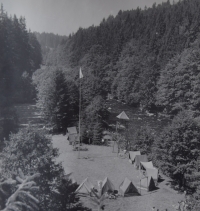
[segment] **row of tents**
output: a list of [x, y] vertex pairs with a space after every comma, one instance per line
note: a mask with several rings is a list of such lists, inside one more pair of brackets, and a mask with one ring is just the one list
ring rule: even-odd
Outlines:
[[[120, 184], [118, 193], [123, 196], [130, 195], [139, 195], [139, 193], [137, 189], [133, 183], [132, 182], [132, 181], [127, 178], [125, 178], [125, 180]], [[79, 186], [75, 192], [81, 194], [86, 195], [84, 194], [88, 194], [91, 196], [93, 196], [93, 192], [95, 191], [95, 187], [94, 186], [88, 178], [86, 178]], [[105, 193], [113, 192], [115, 191], [115, 187], [111, 181], [107, 176], [102, 182], [101, 195], [105, 194]]]
[[141, 155], [140, 151], [129, 151], [129, 162], [134, 165], [135, 168], [140, 170], [143, 171], [144, 175], [148, 177], [152, 177], [154, 181], [155, 182], [157, 183], [159, 175], [159, 173], [158, 168], [154, 167], [152, 161], [149, 162], [147, 156], [148, 155]]
[[[151, 191], [156, 189], [156, 187], [154, 181], [152, 177], [145, 177], [140, 180], [140, 183], [135, 186], [131, 180], [127, 178], [125, 178], [123, 182], [119, 185], [118, 194], [122, 196], [130, 196], [136, 195], [134, 196], [140, 195], [138, 189], [144, 189], [148, 191]], [[89, 179], [90, 178], [86, 178], [79, 186], [76, 190], [75, 192], [80, 194], [83, 195], [88, 195], [93, 196], [93, 192], [95, 191], [95, 187], [94, 186]], [[105, 194], [106, 192], [109, 193], [116, 192], [115, 187], [111, 181], [107, 176], [102, 182], [101, 195]]]

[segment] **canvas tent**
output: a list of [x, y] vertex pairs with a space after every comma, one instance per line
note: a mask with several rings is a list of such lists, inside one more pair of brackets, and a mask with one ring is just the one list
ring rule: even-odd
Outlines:
[[135, 158], [134, 166], [136, 169], [140, 168], [141, 163], [139, 162], [148, 162], [147, 155], [136, 155]]
[[114, 185], [113, 184], [109, 179], [107, 176], [103, 181], [102, 186], [102, 194], [104, 194], [104, 193], [109, 191], [113, 192], [115, 189]]
[[110, 135], [104, 135], [103, 138], [105, 140], [112, 140], [112, 136]]
[[79, 138], [78, 134], [69, 134], [69, 143], [71, 144], [75, 142], [76, 140], [78, 143], [78, 138]]
[[129, 195], [139, 195], [137, 188], [136, 188], [132, 182], [133, 181], [131, 181], [127, 178], [126, 177], [124, 181], [123, 181], [119, 187], [119, 191], [120, 195], [124, 196]]
[[152, 161], [148, 162], [142, 162], [141, 160], [140, 165], [141, 169], [146, 170], [148, 168], [154, 168]]
[[76, 190], [75, 193], [84, 194], [88, 194], [92, 195], [92, 192], [94, 188], [93, 184], [90, 182], [88, 178], [86, 178], [79, 186]]
[[155, 168], [146, 168], [146, 174], [147, 176], [151, 176], [153, 179], [153, 180], [157, 182], [158, 180], [158, 169], [154, 167]]
[[132, 165], [133, 164], [135, 160], [135, 156], [137, 155], [141, 155], [140, 151], [129, 151], [129, 161]]
[[142, 178], [141, 178], [139, 186], [136, 187], [143, 189], [144, 189], [148, 191], [152, 191], [156, 189], [156, 188], [153, 178], [150, 176]]
[[67, 130], [69, 134], [77, 134], [77, 130], [76, 127], [68, 127]]

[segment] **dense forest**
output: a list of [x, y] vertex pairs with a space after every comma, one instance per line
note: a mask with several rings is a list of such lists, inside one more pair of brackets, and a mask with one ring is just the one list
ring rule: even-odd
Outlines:
[[[193, 60], [193, 73], [197, 76], [199, 69], [198, 62], [199, 46], [198, 42], [200, 18], [199, 16], [200, 6], [199, 0], [188, 1], [184, 0], [172, 4], [168, 1], [158, 5], [155, 4], [150, 8], [132, 10], [128, 11], [120, 11], [116, 17], [110, 16], [106, 19], [103, 19], [99, 26], [92, 26], [86, 29], [80, 28], [75, 34], [71, 35], [56, 48], [54, 55], [50, 54], [46, 64], [59, 66], [68, 71], [70, 76], [76, 79], [80, 65], [87, 78], [87, 82], [83, 81], [84, 92], [91, 92], [92, 86], [94, 91], [89, 95], [92, 99], [100, 89], [102, 96], [106, 96], [108, 92], [111, 93], [120, 100], [132, 105], [139, 106], [146, 109], [162, 109], [166, 108], [169, 114], [174, 114], [184, 108], [189, 108], [194, 109], [198, 108], [198, 77], [195, 77], [191, 85], [189, 84], [191, 73], [188, 64], [190, 60]], [[187, 86], [181, 81], [188, 78]], [[186, 93], [189, 86], [191, 88], [190, 93]]]
[[35, 33], [37, 39], [41, 46], [43, 62], [44, 64], [46, 63], [47, 55], [51, 53], [51, 51], [57, 47], [61, 42], [67, 39], [67, 36], [63, 36], [56, 34], [43, 32], [44, 33], [34, 32], [34, 35]]
[[8, 17], [7, 13], [3, 10], [3, 5], [1, 5], [0, 16], [0, 82], [0, 138], [7, 136], [10, 131], [15, 129], [17, 124], [17, 118], [13, 109], [13, 105], [17, 103], [24, 103], [31, 102], [36, 96], [35, 88], [32, 84], [32, 75], [35, 70], [39, 68], [42, 60], [41, 49], [36, 37], [31, 31], [27, 31], [26, 26], [26, 22], [24, 17], [17, 18], [16, 15]]

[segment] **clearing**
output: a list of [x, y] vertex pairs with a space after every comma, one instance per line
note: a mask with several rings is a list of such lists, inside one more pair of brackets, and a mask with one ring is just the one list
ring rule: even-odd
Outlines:
[[[85, 145], [88, 149], [88, 151], [80, 151], [80, 159], [78, 159], [79, 155], [77, 151], [73, 151], [73, 147], [69, 143], [66, 136], [60, 135], [52, 135], [53, 142], [53, 146], [59, 149], [60, 155], [57, 160], [59, 163], [61, 161], [66, 173], [73, 172], [76, 180], [80, 185], [81, 181], [88, 177], [95, 186], [97, 186], [97, 180], [103, 180], [107, 176], [113, 183], [115, 185], [115, 189], [118, 190], [120, 184], [126, 177], [133, 181], [136, 187], [139, 182], [139, 170], [134, 169], [133, 165], [128, 162], [128, 159], [124, 159], [117, 157], [117, 153], [112, 153], [112, 146], [105, 146]], [[172, 211], [175, 209], [171, 206], [184, 198], [183, 195], [178, 193], [174, 190], [169, 187], [170, 182], [168, 178], [162, 175], [163, 181], [158, 185], [158, 189], [151, 192], [141, 191], [141, 196], [124, 197], [119, 197], [115, 200], [116, 199], [107, 199], [105, 202], [105, 210], [114, 211], [150, 211], [152, 207], [156, 207], [160, 211], [164, 211], [167, 209], [168, 211]], [[85, 206], [96, 210], [94, 206], [90, 202], [87, 198], [81, 198]]]

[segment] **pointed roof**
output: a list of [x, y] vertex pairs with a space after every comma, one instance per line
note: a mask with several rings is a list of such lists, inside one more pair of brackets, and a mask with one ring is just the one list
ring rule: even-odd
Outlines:
[[75, 126], [73, 127], [68, 127], [67, 129], [69, 134], [77, 134], [77, 130]]
[[117, 117], [117, 118], [125, 120], [129, 120], [129, 118], [124, 111], [120, 113]]
[[137, 155], [141, 155], [140, 151], [129, 151], [129, 159], [132, 161], [136, 160], [135, 159], [136, 154]]
[[140, 163], [142, 168], [143, 167], [146, 171], [147, 168], [152, 168], [150, 169], [154, 168], [152, 161], [148, 162], [143, 162], [141, 161]]
[[88, 194], [90, 194], [92, 191], [94, 187], [92, 183], [90, 182], [88, 178], [86, 178], [79, 186], [76, 190], [75, 193]]
[[105, 135], [104, 134], [103, 139], [107, 139], [112, 140], [112, 136], [110, 135]]
[[153, 179], [157, 181], [158, 179], [158, 169], [154, 167], [155, 168], [147, 168], [146, 171], [147, 176], [151, 176]]
[[135, 157], [135, 161], [134, 165], [137, 167], [141, 166], [140, 165], [140, 162], [148, 162], [148, 160], [147, 155], [136, 155]]
[[103, 181], [102, 184], [102, 194], [104, 194], [106, 192], [110, 191], [114, 191], [115, 189], [114, 185], [113, 184], [107, 176]]
[[137, 188], [136, 188], [132, 182], [132, 181], [127, 178], [125, 178], [125, 179], [121, 184], [119, 187], [119, 193], [120, 191], [121, 195], [125, 196], [123, 195], [130, 195], [134, 194], [135, 195], [139, 195]]

